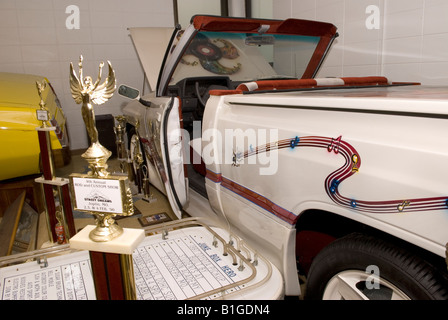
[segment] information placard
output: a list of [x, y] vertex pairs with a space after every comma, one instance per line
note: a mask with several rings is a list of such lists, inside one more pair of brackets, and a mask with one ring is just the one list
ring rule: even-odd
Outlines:
[[[170, 231], [168, 237], [164, 239], [163, 233], [147, 237], [132, 253], [137, 300], [179, 300], [193, 298], [199, 295], [207, 295], [202, 299], [217, 299], [233, 294], [232, 298], [244, 299], [246, 291], [253, 284], [266, 281], [266, 276], [270, 277], [271, 272], [263, 260], [258, 260], [255, 279], [249, 280], [253, 273], [251, 268], [246, 263], [244, 269], [235, 263], [233, 255], [224, 253], [221, 242], [216, 244], [212, 234], [200, 227], [194, 227]], [[96, 299], [93, 277], [91, 269], [90, 257], [88, 251], [80, 251], [49, 258], [46, 265], [38, 265], [36, 261], [0, 268], [0, 300], [32, 300], [55, 299], [69, 300]], [[257, 292], [261, 298], [270, 291], [260, 287]], [[279, 286], [281, 287], [282, 279], [278, 273]]]
[[81, 251], [59, 257], [49, 258], [46, 267], [40, 265], [35, 262], [31, 262], [15, 266], [0, 269], [0, 295], [2, 300], [91, 300], [96, 298], [90, 263], [89, 253], [86, 251]]
[[108, 178], [94, 178], [80, 175], [78, 176], [73, 175], [70, 177], [72, 189], [74, 193], [73, 205], [76, 210], [90, 212], [98, 212], [112, 214], [121, 214], [125, 213], [125, 208], [124, 204], [127, 199], [123, 199], [123, 195], [126, 195], [126, 189], [124, 177]]
[[46, 110], [36, 110], [37, 121], [38, 120], [43, 121], [47, 121], [49, 120], [48, 111]]

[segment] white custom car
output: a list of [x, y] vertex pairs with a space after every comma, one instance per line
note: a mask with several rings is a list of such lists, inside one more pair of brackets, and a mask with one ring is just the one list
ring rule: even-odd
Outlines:
[[[225, 229], [236, 233], [271, 262], [283, 276], [285, 295], [319, 299], [448, 299], [446, 252], [448, 222], [448, 88], [422, 86], [414, 83], [394, 83], [380, 76], [328, 78], [316, 78], [317, 73], [337, 34], [336, 26], [327, 23], [294, 19], [270, 20], [195, 16], [187, 29], [136, 28], [129, 30], [153, 91], [129, 103], [123, 110], [128, 122], [129, 153], [132, 159], [141, 150], [151, 184], [165, 194], [180, 219], [188, 215], [215, 219]], [[305, 293], [301, 291], [298, 274], [303, 275], [307, 285]], [[129, 97], [134, 90], [123, 85], [118, 91]]]

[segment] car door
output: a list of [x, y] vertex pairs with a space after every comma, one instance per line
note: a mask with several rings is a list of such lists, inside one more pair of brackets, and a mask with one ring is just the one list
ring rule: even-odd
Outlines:
[[140, 107], [135, 109], [131, 113], [132, 106], [127, 107], [128, 114], [135, 114], [140, 123], [136, 127], [136, 129], [141, 146], [144, 152], [147, 169], [146, 173], [151, 183], [166, 195], [174, 212], [178, 218], [181, 218], [183, 208], [187, 203], [188, 198], [187, 194], [188, 186], [188, 181], [184, 167], [184, 154], [182, 146], [182, 139], [181, 116], [179, 112], [179, 99], [175, 97], [159, 97], [151, 99], [151, 107]]
[[185, 157], [183, 146], [183, 137], [181, 125], [182, 122], [179, 99], [174, 97], [171, 97], [164, 106], [164, 110], [161, 125], [162, 132], [161, 137], [161, 143], [163, 159], [167, 172], [167, 180], [168, 184], [166, 187], [168, 199], [177, 217], [181, 218], [183, 207], [187, 204], [188, 198], [188, 180], [185, 168]]
[[178, 98], [162, 96], [158, 97], [154, 96], [157, 85], [159, 70], [163, 68], [163, 61], [169, 44], [172, 40], [174, 27], [167, 28], [129, 28], [130, 33], [140, 59], [144, 67], [146, 76], [152, 93], [146, 97], [151, 104], [145, 106], [137, 101], [126, 107], [128, 115], [134, 118], [136, 127], [136, 137], [140, 142], [146, 157], [146, 173], [151, 183], [166, 195], [176, 216], [181, 217], [183, 207], [186, 205], [188, 185], [183, 164], [181, 117], [179, 110], [180, 103]]

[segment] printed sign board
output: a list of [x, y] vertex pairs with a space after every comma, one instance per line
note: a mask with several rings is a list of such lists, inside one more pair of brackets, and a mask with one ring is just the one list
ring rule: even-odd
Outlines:
[[105, 178], [95, 178], [90, 176], [74, 174], [70, 176], [72, 189], [74, 195], [73, 202], [74, 209], [80, 211], [105, 213], [110, 214], [122, 214], [126, 213], [125, 203], [126, 199], [123, 199], [123, 195], [126, 195], [126, 177], [117, 176], [113, 176]]

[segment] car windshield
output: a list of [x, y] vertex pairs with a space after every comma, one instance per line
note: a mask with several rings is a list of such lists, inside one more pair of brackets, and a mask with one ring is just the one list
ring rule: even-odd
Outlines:
[[[170, 79], [170, 84], [175, 84], [188, 77], [227, 76], [233, 81], [252, 81], [264, 79], [302, 78], [320, 40], [321, 37], [311, 36], [247, 33], [224, 32], [200, 32], [196, 35], [187, 48]], [[180, 31], [177, 38], [179, 40], [183, 31]]]

